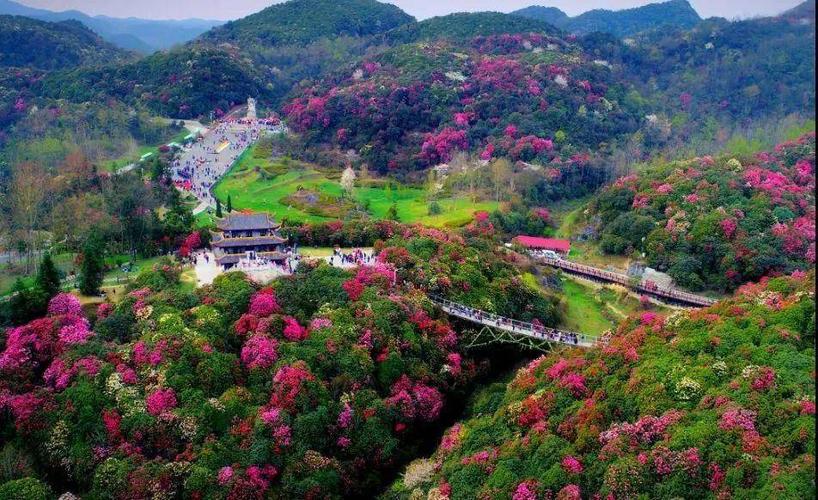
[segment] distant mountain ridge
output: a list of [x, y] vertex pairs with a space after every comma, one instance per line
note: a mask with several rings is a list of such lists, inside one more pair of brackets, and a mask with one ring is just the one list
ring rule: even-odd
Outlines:
[[57, 22], [48, 22], [21, 16], [0, 15], [0, 67], [14, 67], [47, 70], [57, 70], [114, 63], [133, 59], [135, 55], [117, 47], [103, 39], [78, 21], [72, 20]]
[[10, 0], [0, 0], [0, 14], [24, 16], [45, 21], [55, 22], [69, 20], [78, 20], [98, 34], [105, 40], [119, 47], [145, 54], [158, 50], [167, 48], [190, 41], [206, 31], [222, 23], [222, 21], [197, 19], [173, 20], [152, 20], [133, 18], [116, 18], [105, 16], [91, 16], [76, 10], [57, 12], [29, 7]]
[[595, 9], [574, 17], [570, 17], [560, 10], [554, 7], [532, 6], [512, 12], [515, 15], [544, 21], [571, 33], [584, 34], [597, 31], [610, 33], [618, 37], [628, 36], [639, 32], [664, 26], [670, 26], [688, 29], [699, 23], [702, 19], [687, 0], [671, 0], [666, 2], [649, 4], [641, 7], [614, 11], [603, 9]]

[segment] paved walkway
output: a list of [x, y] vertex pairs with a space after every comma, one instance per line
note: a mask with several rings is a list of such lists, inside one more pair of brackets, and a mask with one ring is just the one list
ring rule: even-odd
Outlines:
[[211, 207], [215, 207], [215, 199], [211, 192], [212, 187], [229, 169], [241, 153], [251, 144], [258, 139], [260, 129], [258, 125], [247, 122], [224, 122], [211, 129], [199, 140], [184, 148], [172, 167], [172, 177], [179, 187], [191, 193], [200, 201], [193, 214], [200, 213]]
[[221, 273], [221, 271], [215, 261], [214, 255], [210, 252], [196, 253], [194, 266], [197, 282], [197, 287], [209, 284], [212, 284], [213, 280]]

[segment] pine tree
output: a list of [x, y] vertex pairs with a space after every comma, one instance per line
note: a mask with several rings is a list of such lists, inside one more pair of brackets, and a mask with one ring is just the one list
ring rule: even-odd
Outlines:
[[60, 279], [59, 272], [54, 264], [50, 255], [47, 251], [43, 256], [36, 279], [36, 286], [40, 288], [49, 299], [59, 293], [60, 289]]
[[37, 286], [30, 288], [26, 286], [22, 279], [18, 278], [13, 286], [11, 296], [8, 302], [8, 316], [13, 324], [21, 324], [32, 320], [45, 314], [47, 309], [48, 299], [43, 291]]
[[217, 218], [222, 218], [223, 216], [221, 203], [219, 199], [216, 199], [216, 210], [215, 214]]
[[228, 195], [226, 207], [226, 211], [229, 213], [231, 213], [233, 209], [232, 204], [232, 200], [230, 195]]
[[386, 220], [399, 221], [396, 204], [393, 203], [388, 210], [386, 216]]
[[85, 242], [82, 252], [83, 258], [80, 271], [79, 282], [79, 289], [85, 295], [98, 295], [103, 280], [104, 270], [104, 242], [96, 233], [92, 233]]

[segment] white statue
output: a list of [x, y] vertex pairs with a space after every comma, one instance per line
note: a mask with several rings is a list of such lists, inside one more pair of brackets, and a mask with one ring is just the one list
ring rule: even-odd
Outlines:
[[248, 97], [247, 102], [247, 113], [246, 118], [253, 120], [257, 119], [256, 106], [256, 101], [253, 97]]

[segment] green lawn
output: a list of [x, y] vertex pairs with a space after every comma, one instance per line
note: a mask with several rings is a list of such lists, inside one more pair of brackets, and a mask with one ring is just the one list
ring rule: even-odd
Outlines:
[[[28, 276], [21, 272], [23, 266], [19, 264], [12, 266], [6, 265], [0, 266], [0, 296], [10, 293], [17, 278], [22, 278], [25, 285], [29, 287], [33, 286], [34, 282], [34, 276]], [[52, 259], [56, 267], [66, 274], [73, 266], [75, 255], [71, 253], [65, 253], [52, 256]]]
[[[619, 321], [634, 314], [641, 312], [643, 308], [637, 299], [622, 288], [588, 283], [563, 275], [561, 295], [563, 311], [563, 320], [559, 327], [569, 330], [590, 335], [600, 335], [609, 330], [614, 329]], [[523, 277], [527, 285], [537, 288], [542, 289], [535, 276], [527, 272]], [[651, 310], [659, 312], [666, 312], [667, 308], [651, 303]]]
[[[246, 209], [270, 213], [279, 219], [286, 218], [293, 221], [316, 222], [336, 219], [338, 217], [329, 214], [334, 203], [341, 203], [342, 189], [337, 180], [307, 164], [291, 160], [280, 161], [254, 157], [252, 146], [217, 185], [214, 190], [217, 197], [224, 203], [230, 195], [234, 209]], [[355, 188], [353, 195], [357, 202], [365, 207], [375, 218], [384, 218], [392, 204], [396, 205], [399, 220], [408, 223], [420, 222], [427, 225], [441, 227], [453, 227], [469, 223], [475, 210], [494, 210], [498, 205], [493, 202], [483, 202], [473, 203], [465, 197], [445, 198], [437, 201], [442, 209], [440, 215], [429, 215], [425, 190], [414, 187], [401, 186], [394, 183], [382, 183], [378, 185], [369, 184]], [[317, 203], [314, 207], [296, 206], [288, 198], [298, 192], [299, 188], [312, 192], [327, 201]]]
[[172, 142], [176, 142], [181, 144], [184, 139], [190, 132], [184, 127], [180, 132], [170, 139], [159, 144], [153, 145], [140, 145], [133, 151], [129, 152], [118, 158], [105, 161], [100, 164], [101, 169], [105, 171], [112, 172], [137, 161], [144, 155], [150, 152], [156, 154], [160, 146]]
[[606, 313], [604, 304], [599, 299], [591, 288], [570, 279], [563, 279], [563, 295], [566, 306], [562, 327], [570, 330], [595, 335], [599, 335], [608, 330], [613, 328], [615, 324], [611, 317], [610, 313]]

